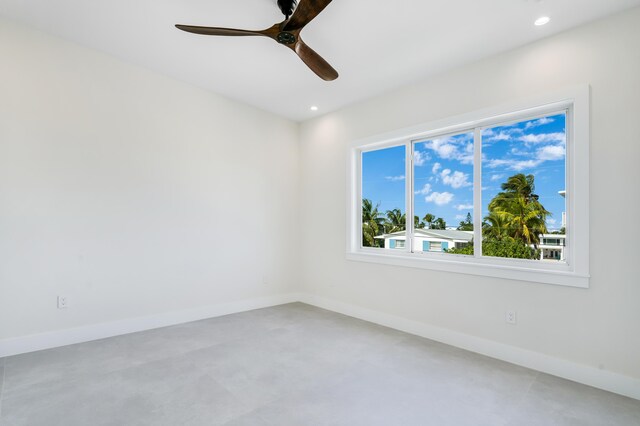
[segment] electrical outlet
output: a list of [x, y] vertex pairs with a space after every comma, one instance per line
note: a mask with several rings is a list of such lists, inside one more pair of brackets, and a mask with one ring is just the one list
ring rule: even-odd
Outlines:
[[58, 310], [59, 309], [65, 309], [69, 307], [69, 298], [66, 296], [58, 296], [57, 301]]
[[510, 324], [517, 324], [517, 316], [516, 311], [507, 311], [505, 317], [505, 321]]

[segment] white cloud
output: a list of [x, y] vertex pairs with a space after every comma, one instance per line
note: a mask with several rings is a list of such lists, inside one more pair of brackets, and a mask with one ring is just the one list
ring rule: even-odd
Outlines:
[[458, 211], [467, 210], [473, 209], [473, 204], [458, 204], [460, 205], [456, 205], [455, 207]]
[[457, 215], [455, 216], [456, 220], [462, 220], [466, 219], [466, 215]]
[[554, 122], [555, 121], [551, 118], [547, 117], [544, 117], [537, 120], [530, 121], [526, 123], [525, 128], [526, 129], [537, 127]]
[[512, 148], [510, 151], [511, 154], [518, 156], [533, 156], [533, 154], [531, 151], [523, 150], [522, 150], [518, 148]]
[[[511, 134], [506, 132], [502, 131], [498, 133], [491, 131], [491, 133], [488, 137], [482, 138], [486, 141], [504, 141], [511, 140], [512, 137]], [[487, 135], [487, 131], [483, 134]]]
[[462, 165], [463, 164], [468, 165], [473, 164], [474, 159], [474, 155], [472, 154], [470, 155], [464, 155], [458, 158], [458, 159]]
[[[522, 157], [524, 155], [534, 157], [529, 159], [516, 159], [512, 158], [494, 159], [486, 160], [486, 166], [493, 169], [503, 167], [515, 171], [520, 171], [528, 169], [532, 169], [539, 166], [546, 161], [563, 160], [566, 156], [566, 150], [562, 140], [561, 143], [556, 145], [548, 145], [541, 147], [534, 152], [528, 152], [512, 151], [511, 153]], [[490, 177], [491, 181], [495, 181], [505, 176], [500, 174], [495, 174]], [[541, 141], [545, 138], [540, 138]]]
[[415, 191], [415, 195], [416, 194], [426, 195], [430, 193], [432, 189], [432, 187], [429, 183], [425, 184], [421, 190]]
[[554, 225], [558, 222], [555, 219], [549, 218], [545, 220], [547, 221], [546, 222], [551, 225]]
[[449, 159], [453, 158], [457, 151], [457, 147], [454, 145], [449, 143], [449, 139], [436, 139], [431, 142], [431, 148], [442, 158]]
[[492, 181], [496, 181], [501, 179], [505, 177], [505, 175], [503, 174], [493, 174], [490, 179]]
[[432, 173], [436, 175], [441, 168], [442, 167], [440, 163], [436, 162], [433, 166], [432, 169]]
[[[428, 141], [423, 144], [424, 147], [435, 152], [439, 158], [459, 161], [463, 164], [473, 164], [473, 153], [472, 155], [473, 146], [471, 146], [471, 153], [468, 152], [469, 138], [465, 135], [445, 138], [439, 138]], [[460, 146], [464, 148], [462, 152]]]
[[487, 166], [490, 168], [505, 167], [511, 170], [517, 171], [521, 171], [526, 169], [530, 169], [536, 167], [541, 164], [544, 160], [527, 160], [501, 159], [493, 159], [489, 161]]
[[397, 176], [386, 176], [385, 179], [394, 182], [401, 181], [405, 180], [405, 176], [404, 175], [401, 175]]
[[560, 132], [556, 133], [550, 133], [528, 134], [519, 137], [518, 139], [526, 143], [535, 143], [533, 144], [542, 143], [547, 143], [551, 142], [556, 143], [565, 143], [566, 137], [565, 132]]
[[565, 157], [565, 147], [561, 145], [549, 145], [551, 146], [546, 146], [542, 148], [537, 151], [537, 159], [545, 161], [550, 161], [564, 159]]
[[441, 175], [444, 184], [449, 185], [453, 188], [456, 189], [467, 186], [470, 186], [471, 184], [468, 180], [468, 174], [463, 173], [459, 171], [452, 172], [449, 168], [442, 171]]
[[454, 198], [454, 194], [447, 192], [434, 192], [425, 198], [425, 202], [432, 202], [439, 206], [445, 205], [451, 202]]
[[512, 140], [524, 132], [520, 127], [512, 127], [516, 125], [515, 124], [512, 126], [503, 126], [499, 128], [499, 132], [497, 132], [493, 129], [486, 129], [482, 132], [482, 136], [483, 142], [494, 142], [507, 141]]
[[423, 166], [425, 163], [431, 159], [431, 156], [427, 153], [423, 151], [419, 151], [417, 149], [414, 153], [414, 165], [417, 166]]

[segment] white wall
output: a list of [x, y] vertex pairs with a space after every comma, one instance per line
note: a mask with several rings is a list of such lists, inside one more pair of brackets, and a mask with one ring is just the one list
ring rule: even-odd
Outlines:
[[[289, 292], [295, 283], [296, 234], [290, 231], [297, 228], [298, 124], [120, 61], [107, 56], [0, 19], [0, 339], [262, 297]], [[56, 308], [56, 295], [69, 295], [71, 308], [63, 311]]]
[[[302, 126], [100, 54], [0, 19], [0, 327], [0, 344], [3, 339], [302, 290], [318, 296], [394, 316], [640, 379], [640, 285], [634, 267], [640, 233], [636, 218], [640, 205], [633, 183], [640, 181], [640, 126], [640, 55], [636, 54], [640, 32], [640, 8], [489, 59], [308, 122]], [[353, 140], [578, 84], [592, 85], [591, 202], [591, 289], [581, 289], [345, 261], [346, 144]], [[614, 248], [609, 245], [612, 224], [620, 226], [625, 237]], [[72, 308], [59, 311], [54, 304], [59, 293], [70, 297]], [[504, 324], [505, 310], [518, 310], [518, 326]]]
[[[640, 127], [638, 117], [640, 110], [640, 9], [636, 9], [465, 67], [305, 123], [301, 126], [302, 222], [316, 225], [304, 227], [303, 282], [308, 293], [332, 300], [446, 329], [635, 378], [640, 378], [640, 279], [636, 269], [640, 236], [637, 218], [640, 206], [636, 182], [640, 182]], [[474, 111], [585, 83], [592, 86], [591, 157], [591, 289], [581, 289], [349, 261], [345, 260], [346, 234], [346, 144], [352, 141], [401, 128]], [[504, 316], [507, 309], [517, 310], [519, 323], [515, 326], [505, 324]], [[620, 232], [624, 237], [619, 244], [611, 245], [611, 232]]]

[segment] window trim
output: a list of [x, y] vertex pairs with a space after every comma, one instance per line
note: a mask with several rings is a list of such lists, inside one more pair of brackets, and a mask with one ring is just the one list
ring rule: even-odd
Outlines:
[[[509, 279], [585, 288], [589, 288], [589, 151], [590, 139], [589, 126], [590, 90], [589, 86], [571, 88], [541, 96], [522, 100], [445, 119], [401, 129], [351, 142], [347, 148], [347, 260], [353, 260]], [[411, 253], [411, 244], [405, 244], [405, 250], [390, 250], [361, 247], [362, 218], [361, 213], [361, 156], [364, 152], [396, 146], [405, 145], [405, 193], [406, 199], [405, 212], [409, 212], [413, 194], [413, 147], [415, 142], [439, 136], [474, 131], [474, 164], [481, 164], [481, 139], [477, 133], [488, 127], [563, 110], [567, 110], [566, 125], [567, 138], [566, 149], [566, 209], [567, 223], [565, 264], [537, 264], [528, 260], [482, 257], [477, 253], [472, 256], [458, 255], [435, 252], [423, 253]], [[482, 221], [482, 210], [475, 207], [481, 205], [481, 167], [474, 167], [474, 242], [481, 238], [481, 228], [476, 225]], [[413, 234], [413, 220], [407, 216], [407, 239]]]

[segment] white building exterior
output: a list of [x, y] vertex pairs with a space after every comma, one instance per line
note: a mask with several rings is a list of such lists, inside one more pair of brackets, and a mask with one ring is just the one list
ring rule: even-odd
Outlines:
[[548, 260], [565, 261], [566, 235], [562, 234], [544, 234], [540, 236], [540, 243], [538, 247], [541, 251], [541, 260]]
[[[467, 245], [473, 240], [473, 231], [444, 230], [424, 229], [416, 229], [414, 233], [414, 252], [441, 252], [453, 248], [459, 248]], [[406, 246], [406, 236], [405, 231], [400, 231], [395, 233], [381, 235], [374, 238], [379, 239], [384, 239], [386, 249], [398, 249], [403, 250]]]
[[[541, 260], [546, 260], [565, 261], [566, 235], [562, 234], [544, 234], [540, 236], [540, 244], [538, 248], [541, 250]], [[563, 211], [561, 224], [562, 228], [566, 228], [566, 212]], [[557, 193], [564, 198], [566, 198], [566, 190], [562, 190]]]
[[[442, 252], [452, 248], [460, 248], [470, 244], [473, 238], [473, 231], [444, 230], [422, 229], [416, 229], [414, 237], [414, 252]], [[540, 249], [540, 260], [557, 261], [565, 261], [566, 235], [562, 234], [542, 234], [540, 237], [540, 243], [537, 248]], [[403, 250], [406, 248], [406, 236], [405, 231], [400, 231], [395, 233], [379, 235], [374, 238], [379, 239], [384, 239], [384, 248]]]

